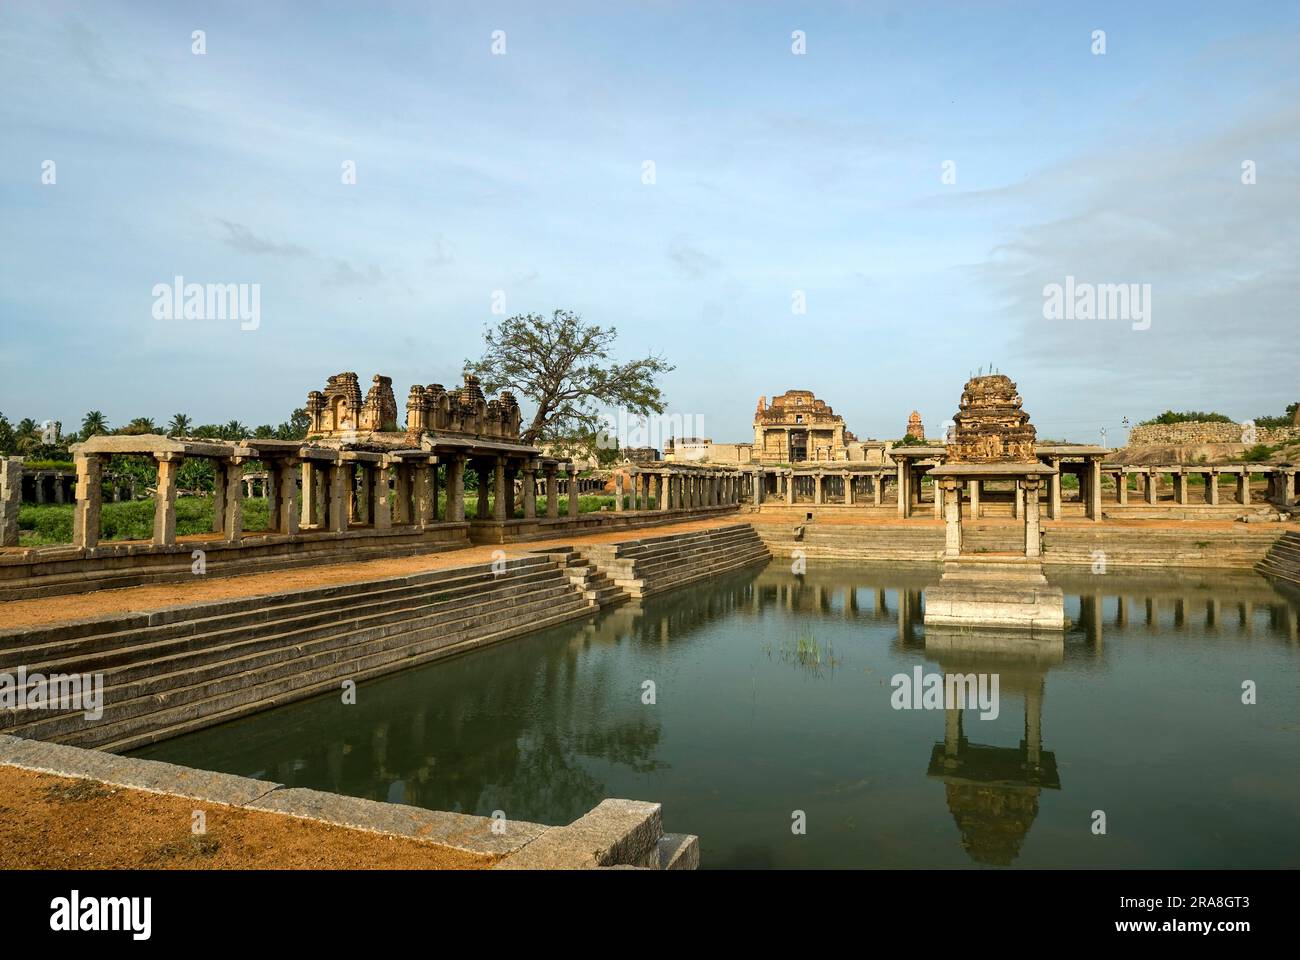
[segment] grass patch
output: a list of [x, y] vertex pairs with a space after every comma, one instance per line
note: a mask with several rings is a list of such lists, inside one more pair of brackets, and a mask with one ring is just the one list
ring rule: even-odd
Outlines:
[[[72, 543], [74, 504], [23, 504], [19, 512], [21, 546], [46, 546]], [[152, 498], [121, 502], [103, 502], [101, 510], [101, 541], [149, 540], [152, 536], [156, 502]], [[176, 502], [176, 533], [181, 537], [211, 532], [214, 500], [211, 496], [181, 497]], [[243, 530], [249, 533], [267, 529], [269, 522], [268, 500], [264, 498], [246, 498], [243, 502]], [[614, 510], [614, 495], [579, 495], [579, 514], [597, 512], [603, 509]], [[477, 513], [477, 497], [468, 491], [465, 504], [467, 519], [474, 519]], [[541, 495], [537, 500], [537, 516], [545, 517], [547, 499]], [[440, 494], [438, 511], [441, 518], [447, 517], [446, 496]], [[559, 516], [567, 516], [568, 497], [559, 496]], [[516, 498], [514, 517], [523, 518], [522, 498]]]
[[[40, 546], [72, 543], [73, 504], [24, 504], [19, 510], [19, 524], [22, 546]], [[152, 499], [118, 502], [106, 502], [102, 504], [100, 540], [104, 541], [147, 540], [152, 537], [155, 507]], [[210, 532], [213, 518], [213, 497], [182, 497], [176, 501], [177, 535], [184, 536]], [[266, 529], [269, 517], [268, 500], [255, 498], [244, 500], [243, 525], [245, 531], [253, 532]]]
[[108, 796], [114, 792], [98, 781], [87, 779], [79, 779], [69, 783], [56, 783], [47, 787], [44, 793], [44, 799], [49, 803], [65, 804], [85, 801]]

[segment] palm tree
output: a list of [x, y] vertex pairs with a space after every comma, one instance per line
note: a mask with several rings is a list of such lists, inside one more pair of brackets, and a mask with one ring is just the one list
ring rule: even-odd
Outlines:
[[23, 418], [17, 425], [15, 429], [15, 441], [17, 449], [20, 455], [28, 455], [43, 444], [42, 432], [39, 425], [32, 418]]
[[96, 435], [108, 433], [108, 422], [104, 415], [99, 410], [92, 410], [85, 415], [82, 422], [82, 433], [83, 439]]
[[181, 413], [176, 413], [172, 418], [168, 427], [168, 434], [171, 436], [186, 436], [192, 425], [191, 418], [186, 415]]
[[222, 439], [231, 440], [238, 440], [246, 438], [249, 432], [247, 427], [236, 420], [232, 420], [222, 427]]

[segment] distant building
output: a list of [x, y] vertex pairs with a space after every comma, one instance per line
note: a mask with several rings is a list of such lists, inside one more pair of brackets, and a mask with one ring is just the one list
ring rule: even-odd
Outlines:
[[660, 461], [660, 452], [656, 449], [652, 447], [637, 447], [635, 448], [627, 448], [621, 451], [623, 458], [630, 463], [645, 463]]
[[685, 437], [683, 438], [669, 438], [664, 448], [664, 461], [692, 461], [708, 459], [712, 441], [706, 438]]
[[913, 410], [909, 418], [905, 436], [919, 440], [925, 440], [925, 431], [919, 411]]
[[852, 434], [846, 431], [843, 417], [836, 415], [826, 402], [816, 398], [810, 390], [792, 390], [774, 397], [769, 407], [764, 396], [759, 399], [754, 421], [754, 459], [761, 463], [793, 463], [807, 461], [847, 460], [847, 445], [856, 441]]

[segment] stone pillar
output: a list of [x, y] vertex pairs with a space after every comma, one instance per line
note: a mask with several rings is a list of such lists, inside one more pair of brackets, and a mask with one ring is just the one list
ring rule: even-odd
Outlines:
[[763, 502], [764, 486], [764, 473], [761, 467], [756, 467], [753, 474], [753, 494], [752, 492], [753, 505], [757, 507]]
[[221, 460], [210, 460], [214, 474], [213, 497], [213, 511], [211, 529], [212, 533], [223, 533], [225, 520], [227, 492], [228, 488], [226, 468], [225, 462]]
[[1247, 468], [1243, 467], [1237, 477], [1237, 498], [1239, 503], [1244, 506], [1250, 505], [1250, 475]]
[[620, 512], [624, 511], [624, 474], [620, 471], [614, 475], [615, 499], [615, 511]]
[[1211, 505], [1218, 505], [1219, 501], [1218, 490], [1218, 484], [1219, 472], [1216, 470], [1210, 470], [1206, 477], [1206, 502]]
[[447, 493], [447, 520], [451, 522], [465, 522], [465, 473], [466, 457], [461, 454], [453, 454], [447, 461], [447, 469], [448, 473], [447, 482], [448, 486]]
[[1149, 468], [1145, 475], [1146, 484], [1145, 489], [1146, 502], [1149, 504], [1156, 504], [1158, 499], [1158, 476], [1154, 468]]
[[[157, 462], [157, 491], [155, 501], [155, 515], [152, 542], [156, 545], [167, 546], [174, 545], [176, 541], [176, 517], [177, 473], [183, 459], [176, 454], [167, 453], [154, 455]], [[234, 475], [233, 483], [235, 488], [233, 495], [228, 483], [226, 489], [227, 498], [240, 502], [239, 491], [239, 470], [228, 471]], [[227, 509], [225, 517], [230, 518], [230, 513]]]
[[[19, 542], [18, 516], [22, 500], [22, 458], [0, 458], [0, 546], [17, 546]], [[78, 497], [77, 514], [81, 511], [81, 501]], [[80, 462], [82, 458], [78, 458], [78, 475], [81, 475]], [[74, 540], [77, 522], [74, 515]]]
[[531, 461], [525, 461], [522, 471], [522, 477], [521, 490], [523, 498], [523, 513], [526, 520], [536, 519], [536, 479], [537, 465]]
[[1101, 503], [1101, 459], [1096, 457], [1091, 457], [1085, 462], [1089, 480], [1088, 485], [1088, 496], [1086, 510], [1088, 519], [1099, 522], [1102, 516]]
[[[413, 499], [413, 479], [410, 465], [401, 459], [380, 463], [376, 471], [384, 477], [383, 485], [388, 492], [384, 499], [388, 501], [391, 521], [391, 525], [407, 525], [414, 522]], [[391, 476], [391, 489], [389, 482]]]
[[296, 474], [298, 465], [297, 460], [288, 459], [281, 461], [273, 478], [277, 486], [275, 501], [276, 514], [273, 520], [274, 527], [280, 534], [295, 535], [299, 532], [299, 520], [300, 508], [295, 502], [295, 494], [297, 490]]
[[568, 516], [576, 518], [579, 514], [578, 477], [578, 471], [576, 465], [571, 465], [568, 472], [570, 481], [570, 491], [568, 503]]
[[[100, 519], [102, 503], [102, 475], [103, 459], [98, 455], [77, 455], [75, 461], [78, 481], [76, 494], [77, 500], [74, 515], [73, 547], [88, 549], [97, 547], [100, 531]], [[21, 460], [18, 467], [21, 471]]]
[[351, 462], [338, 461], [330, 464], [328, 470], [329, 481], [326, 526], [330, 532], [345, 532], [348, 528], [347, 497], [347, 485], [351, 475]]
[[1024, 514], [1024, 508], [1025, 492], [1022, 484], [1020, 480], [1013, 480], [1013, 518], [1018, 519], [1022, 518]]
[[959, 481], [952, 477], [944, 477], [941, 481], [944, 485], [946, 494], [945, 515], [945, 557], [954, 559], [960, 556], [962, 543], [961, 518], [961, 499], [959, 495]]
[[1117, 475], [1117, 502], [1121, 505], [1127, 505], [1128, 501], [1128, 480], [1129, 474], [1121, 470]]
[[972, 478], [969, 482], [969, 488], [970, 492], [969, 496], [970, 506], [969, 513], [972, 520], [979, 519], [981, 510], [982, 481], [976, 478]]
[[1296, 471], [1293, 469], [1288, 469], [1283, 472], [1282, 477], [1281, 494], [1284, 506], [1291, 507], [1296, 505]]
[[545, 487], [546, 505], [545, 515], [552, 519], [558, 517], [558, 472], [555, 464], [543, 464], [543, 470]]
[[820, 470], [813, 476], [814, 486], [813, 504], [820, 505], [823, 501], [823, 491], [824, 477]]
[[794, 482], [794, 475], [793, 470], [789, 470], [784, 474], [786, 489], [786, 500], [788, 505], [792, 505], [795, 503]]
[[242, 538], [243, 528], [243, 493], [244, 489], [243, 474], [245, 459], [241, 457], [233, 457], [226, 463], [226, 485], [224, 517], [222, 527], [224, 538], [236, 543]]
[[883, 506], [883, 483], [884, 477], [883, 470], [874, 476], [872, 481], [873, 487], [873, 491], [874, 505], [878, 507]]
[[1024, 493], [1025, 551], [1026, 556], [1030, 558], [1037, 558], [1041, 556], [1039, 501], [1040, 496], [1041, 480], [1037, 477], [1028, 477], [1021, 484]]
[[507, 519], [506, 512], [506, 458], [502, 456], [496, 456], [492, 471], [493, 481], [493, 493], [492, 518], [498, 522], [503, 522]]
[[414, 472], [415, 502], [415, 522], [422, 526], [436, 521], [437, 515], [436, 463], [431, 456], [427, 461], [416, 461], [411, 465]]
[[301, 505], [300, 526], [309, 528], [320, 521], [316, 513], [316, 502], [315, 489], [319, 479], [312, 462], [304, 459], [301, 466]]
[[1174, 488], [1174, 501], [1180, 505], [1186, 505], [1188, 501], [1188, 490], [1187, 475], [1179, 468], [1174, 468], [1171, 472], [1171, 477]]
[[54, 472], [51, 477], [54, 495], [54, 500], [56, 504], [63, 504], [65, 500], [63, 475]]

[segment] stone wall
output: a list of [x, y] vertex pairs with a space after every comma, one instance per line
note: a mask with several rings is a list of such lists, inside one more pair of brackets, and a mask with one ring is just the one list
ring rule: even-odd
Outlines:
[[[1172, 445], [1222, 443], [1246, 443], [1243, 438], [1246, 429], [1242, 424], [1192, 421], [1172, 424], [1139, 425], [1130, 429], [1128, 446], [1151, 445]], [[1272, 445], [1300, 440], [1300, 426], [1277, 428], [1255, 428], [1255, 438], [1253, 442]]]

